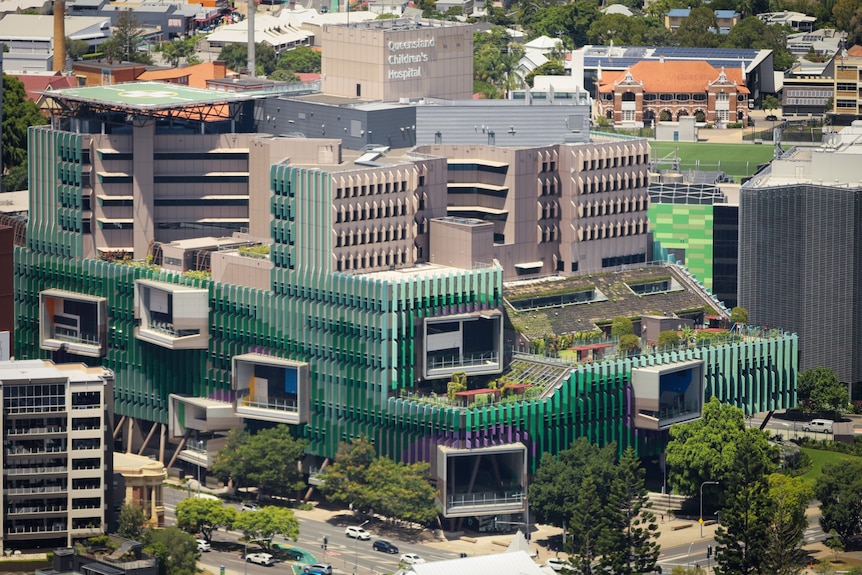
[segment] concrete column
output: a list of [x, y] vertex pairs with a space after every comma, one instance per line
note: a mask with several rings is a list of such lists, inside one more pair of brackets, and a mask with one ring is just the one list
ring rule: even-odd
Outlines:
[[155, 123], [149, 120], [135, 122], [133, 128], [133, 172], [132, 176], [133, 196], [133, 239], [134, 259], [138, 260], [146, 258], [151, 243], [154, 239], [154, 145]]

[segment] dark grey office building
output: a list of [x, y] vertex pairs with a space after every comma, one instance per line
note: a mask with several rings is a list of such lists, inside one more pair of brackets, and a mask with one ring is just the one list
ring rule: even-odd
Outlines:
[[799, 370], [822, 366], [832, 368], [842, 382], [849, 384], [854, 399], [862, 398], [862, 301], [862, 190], [859, 178], [857, 146], [848, 139], [836, 138], [828, 145], [818, 149], [794, 150], [774, 162], [771, 168], [742, 186], [740, 202], [739, 305], [748, 309], [750, 323], [771, 326], [798, 333], [800, 340]]

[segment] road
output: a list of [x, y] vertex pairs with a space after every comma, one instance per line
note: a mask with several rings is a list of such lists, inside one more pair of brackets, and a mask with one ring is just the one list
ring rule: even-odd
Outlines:
[[[333, 525], [326, 522], [300, 518], [300, 534], [297, 543], [277, 536], [275, 542], [288, 544], [312, 553], [319, 562], [332, 564], [334, 573], [365, 575], [393, 572], [397, 569], [400, 553], [417, 553], [428, 562], [456, 558], [456, 554], [388, 537], [399, 549], [399, 555], [386, 554], [372, 550], [372, 543], [376, 538], [373, 532], [371, 541], [359, 541], [346, 537], [343, 526]], [[213, 573], [219, 573], [219, 566], [225, 565], [225, 575], [273, 575], [273, 569], [285, 569], [279, 565], [268, 567], [247, 563], [241, 559], [237, 553], [216, 550], [218, 541], [238, 542], [241, 532], [218, 530], [213, 536], [214, 546], [213, 551], [202, 554], [200, 563]], [[187, 497], [187, 492], [166, 487], [163, 491], [166, 521], [169, 525], [175, 522], [174, 512], [177, 503]], [[322, 542], [325, 535], [328, 539], [326, 555], [322, 555]]]

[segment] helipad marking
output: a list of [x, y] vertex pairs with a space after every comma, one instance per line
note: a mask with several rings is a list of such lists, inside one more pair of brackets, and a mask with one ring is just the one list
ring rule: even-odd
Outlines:
[[136, 90], [131, 91], [125, 91], [119, 92], [120, 96], [131, 98], [170, 98], [178, 96], [178, 93], [173, 91], [157, 90], [152, 91]]

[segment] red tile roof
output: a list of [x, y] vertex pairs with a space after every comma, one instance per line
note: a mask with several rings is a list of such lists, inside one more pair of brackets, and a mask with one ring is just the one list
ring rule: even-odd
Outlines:
[[40, 91], [53, 90], [75, 87], [77, 84], [77, 79], [73, 76], [19, 74], [21, 75], [13, 75], [24, 84], [24, 88], [28, 98], [36, 103], [41, 99]]
[[[636, 81], [643, 83], [644, 92], [651, 93], [662, 93], [705, 92], [710, 82], [716, 81], [722, 71], [703, 61], [642, 61], [635, 64], [625, 71], [604, 71], [599, 86], [599, 92], [613, 92], [615, 82], [620, 82], [629, 71]], [[735, 81], [740, 93], [748, 93], [741, 68], [724, 68], [725, 74], [730, 81]]]
[[847, 52], [848, 56], [852, 56], [857, 57], [862, 56], [862, 45], [855, 45], [848, 49]]

